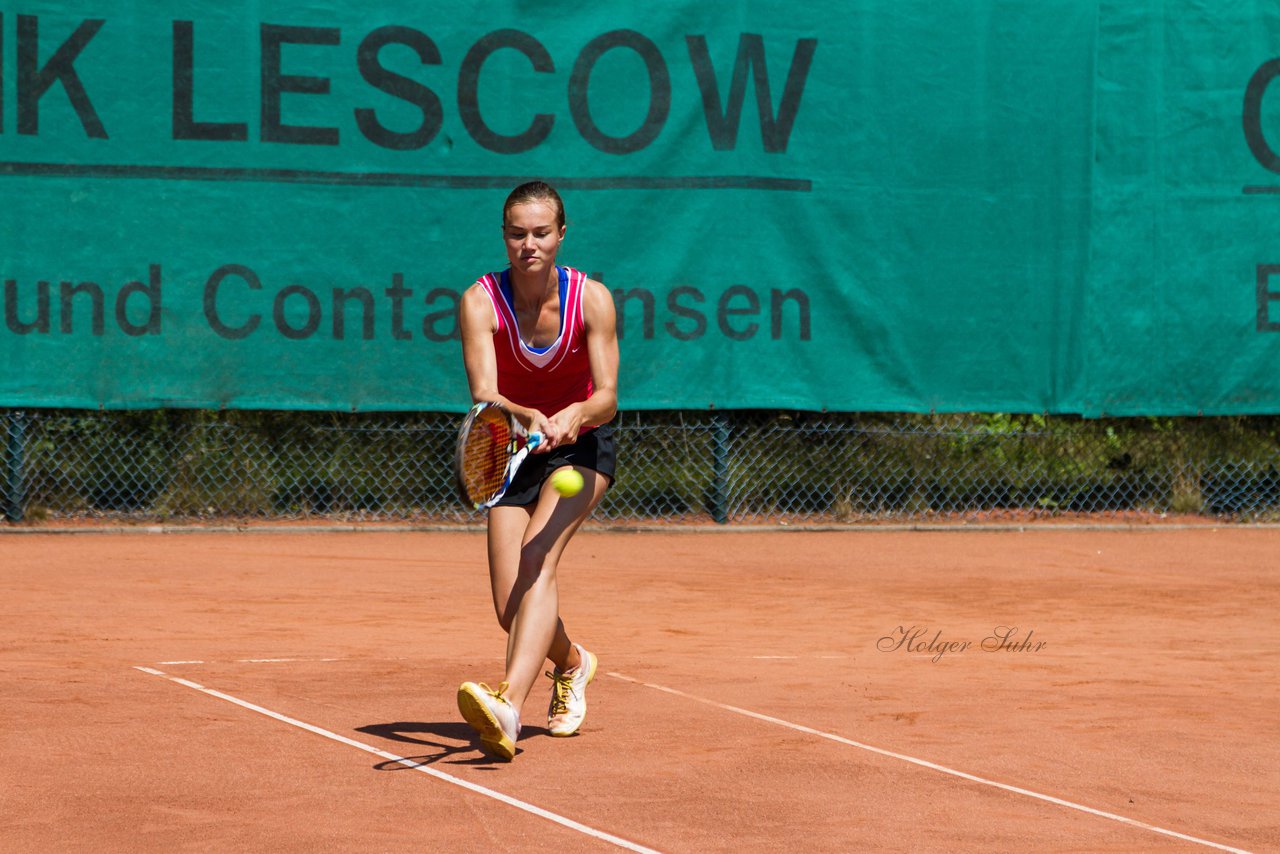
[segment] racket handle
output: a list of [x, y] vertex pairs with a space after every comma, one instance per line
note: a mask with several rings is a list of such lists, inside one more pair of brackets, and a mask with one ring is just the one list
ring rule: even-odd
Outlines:
[[534, 432], [529, 435], [526, 446], [531, 449], [537, 447], [542, 442], [544, 437], [540, 432]]

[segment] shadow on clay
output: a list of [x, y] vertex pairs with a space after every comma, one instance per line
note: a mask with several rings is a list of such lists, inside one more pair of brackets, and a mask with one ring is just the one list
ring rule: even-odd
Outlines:
[[[432, 765], [444, 762], [448, 764], [476, 766], [499, 766], [509, 764], [479, 752], [478, 739], [474, 730], [465, 722], [450, 721], [446, 722], [394, 722], [357, 727], [355, 731], [390, 741], [426, 746], [437, 750], [421, 755], [403, 755], [404, 761], [388, 760], [375, 764], [374, 769], [382, 771], [410, 770], [413, 765]], [[525, 726], [521, 734], [521, 742], [528, 738], [546, 734], [545, 728]], [[478, 754], [464, 758], [467, 754]]]

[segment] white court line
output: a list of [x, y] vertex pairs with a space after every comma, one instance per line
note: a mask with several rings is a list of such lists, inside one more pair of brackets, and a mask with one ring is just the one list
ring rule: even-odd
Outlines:
[[446, 782], [528, 812], [589, 836], [625, 849], [646, 854], [659, 854], [654, 850], [629, 841], [488, 788], [451, 775], [426, 765], [270, 710], [233, 696], [163, 672], [150, 667], [134, 666], [136, 670], [159, 677], [285, 723], [419, 771]]
[[340, 661], [342, 659], [334, 658], [304, 659], [300, 658], [250, 658], [248, 659], [239, 659], [234, 663], [324, 663]]
[[1228, 846], [1145, 823], [1140, 821], [1011, 785], [991, 780], [903, 754], [870, 745], [756, 712], [693, 695], [671, 688], [643, 681], [615, 672], [608, 672], [608, 676], [762, 721], [924, 767], [959, 778], [1019, 794], [1128, 825], [1234, 854], [1250, 854], [1245, 850]]
[[[230, 663], [331, 663], [345, 660], [340, 658], [248, 658], [235, 660]], [[217, 663], [203, 660], [173, 660], [157, 662], [161, 665], [200, 665]]]

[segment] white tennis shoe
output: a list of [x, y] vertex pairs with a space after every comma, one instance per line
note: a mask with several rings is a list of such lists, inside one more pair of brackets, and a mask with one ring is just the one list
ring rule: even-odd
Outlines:
[[458, 690], [457, 699], [459, 709], [464, 719], [480, 736], [481, 748], [488, 754], [510, 762], [515, 756], [515, 745], [521, 729], [518, 711], [503, 695], [509, 684], [503, 681], [495, 691], [483, 683], [464, 682]]
[[553, 689], [548, 714], [548, 729], [551, 736], [562, 737], [574, 735], [581, 726], [586, 714], [586, 688], [594, 678], [597, 668], [597, 657], [585, 649], [581, 645], [575, 644], [581, 658], [579, 666], [568, 671], [554, 670], [545, 674], [553, 680]]

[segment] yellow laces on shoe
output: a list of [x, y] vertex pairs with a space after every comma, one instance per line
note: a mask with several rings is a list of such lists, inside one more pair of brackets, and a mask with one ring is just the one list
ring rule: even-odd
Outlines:
[[553, 695], [550, 708], [550, 716], [566, 713], [570, 696], [573, 695], [573, 677], [565, 673], [557, 673], [547, 670], [544, 674], [553, 680]]
[[484, 691], [494, 697], [505, 700], [504, 694], [510, 684], [506, 681], [502, 681], [496, 690], [492, 689], [485, 683], [478, 683], [478, 686]]

